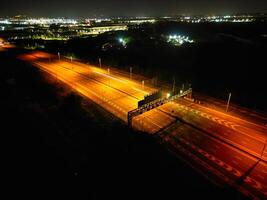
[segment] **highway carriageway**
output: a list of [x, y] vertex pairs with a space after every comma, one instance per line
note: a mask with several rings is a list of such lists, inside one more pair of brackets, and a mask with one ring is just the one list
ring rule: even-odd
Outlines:
[[[247, 120], [240, 117], [233, 116], [219, 110], [208, 108], [203, 106], [183, 99], [179, 99], [165, 104], [133, 118], [132, 124], [134, 128], [158, 136], [161, 142], [166, 145], [169, 150], [173, 152], [190, 165], [195, 168], [208, 178], [221, 184], [229, 184], [252, 198], [267, 198], [267, 151], [266, 147], [267, 133], [267, 128], [259, 124]], [[148, 85], [143, 86], [141, 82], [130, 79], [123, 75], [124, 73], [113, 73], [105, 69], [73, 61], [71, 62], [63, 59], [59, 60], [50, 54], [42, 52], [33, 52], [33, 53], [21, 55], [20, 59], [27, 61], [65, 83], [84, 96], [89, 98], [122, 120], [127, 123], [127, 113], [137, 107], [137, 102], [145, 97], [144, 96], [157, 90], [158, 89]]]

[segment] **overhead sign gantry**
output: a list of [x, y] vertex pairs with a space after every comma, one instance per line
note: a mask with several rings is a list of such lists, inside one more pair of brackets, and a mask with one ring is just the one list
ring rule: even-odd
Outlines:
[[138, 108], [134, 110], [128, 112], [128, 125], [131, 126], [132, 126], [132, 119], [137, 116], [149, 111], [150, 110], [160, 106], [164, 104], [184, 96], [190, 96], [191, 98], [192, 92], [192, 88], [187, 89], [189, 90], [184, 91], [180, 91], [180, 93], [171, 95], [172, 94], [168, 94], [164, 97], [162, 97], [162, 92], [161, 90], [157, 92], [147, 96], [142, 100], [138, 102]]

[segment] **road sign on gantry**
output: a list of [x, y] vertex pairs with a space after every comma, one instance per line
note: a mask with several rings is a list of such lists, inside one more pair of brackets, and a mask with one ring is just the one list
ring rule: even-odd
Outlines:
[[146, 104], [147, 104], [156, 100], [162, 98], [162, 91], [160, 90], [157, 91], [151, 94], [145, 96], [144, 99], [138, 102], [138, 108], [140, 108]]
[[[138, 102], [138, 108], [134, 110], [128, 112], [128, 125], [131, 126], [132, 126], [132, 121], [133, 117], [140, 115], [143, 113], [160, 106], [171, 101], [181, 97], [187, 96], [191, 97], [192, 92], [192, 88], [187, 89], [189, 90], [184, 91], [180, 91], [180, 93], [173, 95], [167, 95], [166, 97], [162, 97], [151, 102], [147, 103], [146, 104], [144, 100]], [[141, 102], [140, 104], [139, 106], [139, 102]]]

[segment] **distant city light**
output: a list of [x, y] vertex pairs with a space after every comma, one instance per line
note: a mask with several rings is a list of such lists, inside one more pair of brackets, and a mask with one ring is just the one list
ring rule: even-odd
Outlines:
[[175, 45], [181, 45], [185, 43], [192, 43], [195, 41], [188, 38], [190, 37], [180, 35], [176, 35], [176, 34], [174, 35], [169, 35], [167, 41], [167, 42], [171, 43]]
[[72, 19], [55, 18], [41, 18], [39, 19], [26, 19], [25, 22], [27, 24], [77, 24], [78, 22], [76, 20]]
[[135, 20], [130, 20], [126, 22], [134, 24], [151, 23], [155, 23], [157, 21], [154, 19], [137, 19]]
[[7, 19], [1, 20], [0, 18], [0, 24], [13, 24], [36, 25], [42, 25], [59, 24], [77, 24], [78, 22], [78, 21], [73, 19], [57, 18], [29, 18], [25, 19]]
[[106, 22], [108, 22], [112, 20], [108, 18], [105, 18], [101, 19], [95, 19], [93, 20], [97, 23]]
[[11, 22], [7, 19], [3, 20], [0, 20], [0, 24], [11, 24]]
[[249, 15], [242, 15], [238, 16], [232, 15], [227, 15], [223, 16], [203, 16], [191, 17], [185, 16], [187, 17], [182, 17], [181, 16], [180, 21], [190, 23], [200, 23], [204, 22], [217, 23], [224, 23], [228, 22], [241, 23], [251, 22], [255, 21], [255, 18]]

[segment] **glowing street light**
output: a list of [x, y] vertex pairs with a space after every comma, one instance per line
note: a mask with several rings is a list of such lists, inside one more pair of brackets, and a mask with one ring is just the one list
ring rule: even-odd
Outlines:
[[167, 93], [166, 96], [168, 98], [171, 96], [170, 93]]
[[127, 43], [125, 39], [123, 38], [119, 38], [119, 42], [124, 46], [126, 46], [126, 42]]

